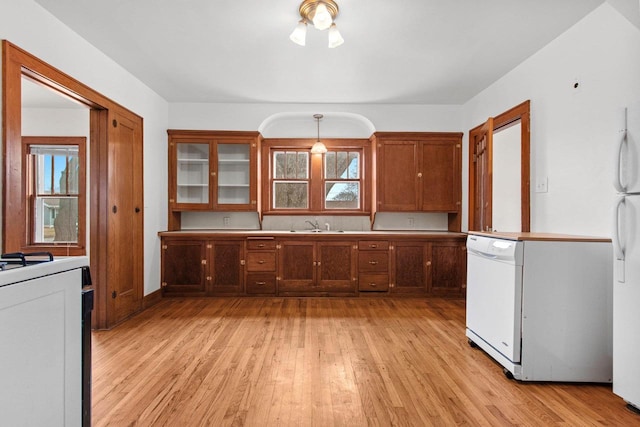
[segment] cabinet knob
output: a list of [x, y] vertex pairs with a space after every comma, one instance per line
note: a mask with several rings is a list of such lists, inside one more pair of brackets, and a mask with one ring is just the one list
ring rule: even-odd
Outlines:
[[212, 177], [213, 176], [216, 176], [216, 172], [211, 172]]
[[201, 264], [204, 265], [208, 264], [207, 263], [207, 261], [208, 260], [205, 259], [201, 260]]
[[422, 177], [422, 173], [420, 171], [417, 176], [419, 177], [417, 178], [421, 178]]
[[431, 266], [432, 262], [431, 261], [427, 261], [426, 264], [427, 266]]

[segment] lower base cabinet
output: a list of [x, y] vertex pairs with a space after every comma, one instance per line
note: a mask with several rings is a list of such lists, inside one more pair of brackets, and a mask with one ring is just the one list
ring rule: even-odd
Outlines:
[[392, 282], [390, 286], [391, 293], [398, 294], [446, 296], [457, 297], [465, 295], [466, 287], [466, 248], [464, 242], [456, 241], [435, 241], [429, 242], [419, 241], [403, 242], [397, 241], [392, 244]]
[[163, 239], [161, 246], [161, 279], [163, 294], [178, 296], [199, 296], [224, 294], [229, 295], [242, 295], [244, 291], [244, 240], [224, 241], [198, 240], [183, 240]]
[[282, 241], [277, 245], [278, 251], [279, 266], [277, 279], [278, 293], [282, 295], [324, 294], [331, 295], [355, 295], [357, 289], [356, 266], [356, 253], [357, 247], [355, 242], [334, 242]]
[[280, 240], [275, 237], [200, 238], [194, 233], [188, 236], [177, 232], [171, 232], [161, 236], [161, 278], [163, 294], [174, 296], [254, 295], [293, 296], [349, 296], [384, 295], [464, 297], [466, 290], [466, 252], [464, 236], [452, 238], [418, 238], [414, 236], [395, 240], [345, 240], [310, 237]]

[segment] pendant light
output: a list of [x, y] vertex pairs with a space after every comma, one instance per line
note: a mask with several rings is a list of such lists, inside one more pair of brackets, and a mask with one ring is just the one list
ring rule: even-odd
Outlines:
[[326, 147], [320, 140], [320, 121], [323, 117], [323, 115], [321, 114], [315, 114], [312, 116], [316, 119], [317, 123], [317, 140], [313, 145], [311, 148], [311, 153], [314, 154], [322, 154], [327, 152], [327, 148]]

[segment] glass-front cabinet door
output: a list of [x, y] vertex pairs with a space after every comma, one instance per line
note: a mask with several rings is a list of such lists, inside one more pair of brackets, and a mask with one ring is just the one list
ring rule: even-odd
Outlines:
[[180, 220], [180, 212], [191, 211], [251, 211], [257, 209], [257, 145], [259, 134], [255, 132], [231, 132], [169, 130], [169, 199], [170, 225], [179, 228]]
[[213, 172], [217, 179], [217, 183], [216, 190], [217, 196], [216, 205], [251, 205], [251, 147], [250, 143], [216, 143], [217, 163], [217, 172]]
[[175, 203], [180, 205], [185, 204], [190, 205], [194, 204], [201, 205], [208, 205], [210, 200], [210, 143], [192, 143], [178, 142], [176, 145], [176, 186]]

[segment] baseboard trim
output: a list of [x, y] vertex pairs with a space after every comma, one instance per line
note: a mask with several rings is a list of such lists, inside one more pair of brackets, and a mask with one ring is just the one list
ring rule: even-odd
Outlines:
[[158, 303], [162, 300], [162, 293], [161, 289], [159, 289], [143, 297], [143, 310], [148, 308]]

